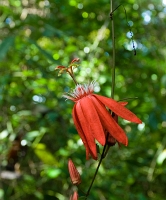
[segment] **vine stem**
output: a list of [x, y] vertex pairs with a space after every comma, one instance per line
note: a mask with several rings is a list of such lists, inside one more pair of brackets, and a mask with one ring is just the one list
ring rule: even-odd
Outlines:
[[85, 200], [88, 198], [89, 194], [95, 179], [97, 174], [102, 161], [104, 158], [105, 153], [106, 145], [105, 145], [102, 152], [99, 162], [94, 175], [92, 181], [86, 194], [86, 196]]
[[75, 78], [72, 67], [71, 66], [70, 70], [67, 71], [69, 75], [70, 75], [73, 80], [76, 86], [78, 83]]
[[110, 0], [110, 16], [111, 20], [112, 32], [112, 81], [111, 94], [111, 98], [114, 99], [114, 95], [115, 81], [115, 31], [114, 27], [113, 12], [114, 12], [113, 9], [113, 0]]
[[[114, 12], [113, 7], [113, 0], [110, 0], [110, 16], [111, 20], [112, 32], [112, 81], [111, 94], [111, 98], [114, 99], [114, 95], [115, 81], [115, 32], [114, 27], [113, 12]], [[86, 194], [85, 200], [88, 198], [89, 194], [94, 182], [100, 166], [102, 162], [102, 161], [105, 157], [105, 151], [107, 151], [107, 144], [106, 144], [103, 149], [99, 162], [94, 175], [92, 181]]]
[[78, 83], [75, 78], [73, 74], [70, 74], [70, 75], [72, 78], [76, 86], [77, 84], [78, 86]]

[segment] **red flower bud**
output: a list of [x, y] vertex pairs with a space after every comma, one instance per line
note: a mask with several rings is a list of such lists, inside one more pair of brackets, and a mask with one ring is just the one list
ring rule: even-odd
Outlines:
[[69, 159], [68, 164], [68, 168], [71, 180], [71, 182], [75, 185], [79, 185], [81, 183], [81, 179], [80, 175], [73, 162], [71, 159]]
[[73, 195], [71, 195], [70, 200], [78, 200], [78, 193], [75, 191]]

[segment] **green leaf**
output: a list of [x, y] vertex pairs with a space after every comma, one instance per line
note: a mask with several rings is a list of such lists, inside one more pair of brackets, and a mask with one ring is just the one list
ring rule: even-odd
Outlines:
[[36, 41], [32, 40], [33, 39], [28, 39], [29, 42], [35, 45], [42, 54], [46, 57], [48, 57], [46, 58], [53, 62], [57, 64], [57, 61], [53, 59], [53, 57], [50, 53], [39, 46]]
[[51, 167], [49, 168], [44, 169], [43, 173], [42, 172], [42, 176], [44, 174], [45, 175], [49, 178], [54, 178], [58, 177], [61, 173], [61, 170], [57, 168], [54, 167], [54, 168]]
[[157, 163], [160, 165], [162, 165], [162, 164], [166, 158], [166, 149], [164, 149], [159, 155], [157, 159]]
[[15, 39], [15, 36], [10, 36], [6, 38], [5, 38], [0, 45], [0, 60], [2, 60], [6, 55], [9, 49], [13, 44]]
[[35, 131], [28, 132], [25, 137], [26, 140], [31, 141], [33, 140], [40, 135], [41, 135], [41, 132], [37, 130], [33, 130]]
[[57, 165], [58, 163], [52, 153], [49, 151], [48, 150], [46, 147], [46, 145], [42, 143], [39, 143], [35, 146], [34, 151], [35, 153], [42, 162], [49, 165]]

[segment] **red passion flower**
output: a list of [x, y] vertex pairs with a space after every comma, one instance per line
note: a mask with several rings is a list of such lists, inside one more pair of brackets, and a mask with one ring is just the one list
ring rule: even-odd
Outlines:
[[92, 93], [94, 92], [95, 82], [90, 82], [92, 83], [81, 85], [82, 84], [77, 84], [75, 89], [68, 95], [63, 96], [75, 102], [72, 113], [74, 123], [86, 149], [86, 159], [89, 159], [89, 155], [91, 155], [93, 159], [97, 159], [97, 153], [95, 139], [102, 145], [106, 145], [106, 133], [108, 133], [119, 143], [123, 143], [126, 147], [128, 144], [128, 140], [126, 135], [122, 128], [118, 124], [113, 118], [108, 110], [109, 109], [118, 116], [122, 118], [131, 122], [138, 123], [142, 123], [140, 119], [136, 115], [119, 103], [112, 99]]

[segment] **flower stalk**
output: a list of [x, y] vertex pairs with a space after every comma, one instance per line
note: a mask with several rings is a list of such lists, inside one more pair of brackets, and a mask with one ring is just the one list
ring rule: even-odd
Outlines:
[[100, 159], [97, 167], [93, 177], [90, 185], [85, 197], [85, 200], [87, 199], [89, 195], [94, 182], [97, 174], [100, 166], [102, 162], [102, 161], [104, 158], [106, 147], [106, 146], [105, 144], [100, 158]]

